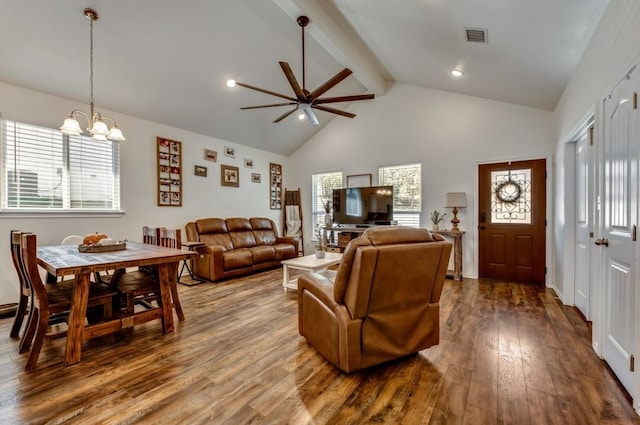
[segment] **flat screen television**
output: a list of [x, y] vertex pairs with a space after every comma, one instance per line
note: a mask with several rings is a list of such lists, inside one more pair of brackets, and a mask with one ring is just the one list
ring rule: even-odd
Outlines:
[[346, 225], [361, 225], [365, 226], [374, 225], [387, 225], [392, 224], [393, 216], [393, 186], [379, 186], [367, 187], [334, 189], [332, 194], [333, 198], [333, 219], [335, 224]]

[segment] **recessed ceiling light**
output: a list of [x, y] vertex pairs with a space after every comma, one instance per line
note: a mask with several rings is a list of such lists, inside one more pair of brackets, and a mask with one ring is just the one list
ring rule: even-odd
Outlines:
[[230, 79], [226, 81], [226, 86], [232, 88], [236, 86], [236, 81], [232, 79]]
[[455, 77], [460, 77], [464, 75], [464, 73], [459, 69], [455, 69], [451, 70], [451, 75]]

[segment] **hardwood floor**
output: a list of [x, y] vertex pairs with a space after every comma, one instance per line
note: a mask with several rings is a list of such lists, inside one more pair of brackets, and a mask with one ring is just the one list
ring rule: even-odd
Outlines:
[[174, 334], [162, 335], [160, 322], [152, 322], [136, 328], [131, 340], [107, 344], [107, 338], [86, 342], [81, 363], [64, 368], [61, 361], [64, 339], [49, 341], [42, 350], [36, 371], [23, 373], [26, 356], [17, 354], [18, 342], [8, 337], [12, 319], [0, 319], [0, 424], [10, 424], [298, 424], [640, 424], [640, 420], [610, 371], [591, 349], [590, 330], [575, 309], [562, 306], [551, 291], [527, 285], [465, 279], [462, 283], [447, 280], [441, 301], [441, 343], [414, 356], [349, 375], [341, 373], [321, 358], [297, 332], [296, 292], [282, 293], [280, 269], [226, 282], [178, 287], [187, 320], [176, 324]]

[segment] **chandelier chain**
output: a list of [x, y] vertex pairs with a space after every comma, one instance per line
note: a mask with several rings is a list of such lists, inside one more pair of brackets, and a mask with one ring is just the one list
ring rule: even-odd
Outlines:
[[94, 44], [93, 37], [94, 33], [93, 28], [94, 20], [90, 18], [90, 107], [91, 119], [93, 119], [94, 109], [94, 73], [93, 54]]

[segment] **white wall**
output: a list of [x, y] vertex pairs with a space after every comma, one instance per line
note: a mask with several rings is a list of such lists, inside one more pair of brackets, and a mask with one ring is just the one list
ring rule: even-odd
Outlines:
[[[611, 0], [594, 34], [555, 111], [557, 126], [556, 166], [555, 196], [556, 202], [572, 196], [571, 177], [561, 169], [573, 163], [572, 150], [566, 146], [574, 130], [593, 112], [595, 119], [595, 145], [592, 151], [594, 157], [600, 155], [602, 147], [603, 131], [602, 103], [604, 99], [633, 66], [640, 62], [640, 3], [636, 0]], [[565, 299], [573, 299], [571, 292], [574, 288], [573, 257], [573, 239], [565, 236], [571, 234], [570, 226], [575, 226], [571, 212], [558, 209], [556, 215], [554, 262], [557, 266], [554, 274], [560, 279], [559, 286], [567, 288]], [[604, 337], [602, 316], [603, 312], [603, 301], [606, 297], [603, 291], [601, 275], [593, 273], [591, 294], [593, 314], [591, 318], [593, 322], [592, 343], [596, 353], [601, 354], [601, 343]], [[592, 272], [601, 271], [602, 250], [594, 250], [591, 265]], [[640, 411], [640, 380], [636, 380], [635, 389], [630, 390], [636, 411]], [[596, 238], [601, 236], [597, 221], [592, 228]], [[602, 173], [597, 158], [594, 164], [596, 173]], [[636, 304], [640, 309], [640, 303], [637, 299]]]
[[[423, 213], [422, 225], [430, 229], [429, 213], [435, 209], [443, 211], [445, 192], [466, 192], [469, 206], [460, 213], [461, 229], [466, 231], [463, 249], [463, 275], [470, 277], [477, 277], [477, 164], [482, 162], [551, 157], [556, 141], [552, 112], [479, 98], [396, 83], [384, 96], [368, 102], [354, 102], [348, 110], [357, 114], [355, 119], [336, 118], [290, 157], [285, 183], [288, 188], [300, 187], [303, 192], [304, 233], [307, 243], [312, 235], [311, 210], [311, 174], [321, 172], [342, 170], [344, 175], [371, 173], [376, 185], [378, 166], [421, 162], [423, 191], [422, 209]], [[447, 210], [447, 220], [451, 219], [451, 212]]]
[[[557, 122], [555, 174], [554, 197], [557, 205], [562, 205], [571, 195], [570, 176], [566, 176], [565, 169], [573, 162], [573, 158], [566, 156], [574, 151], [566, 146], [572, 135], [590, 114], [595, 114], [595, 144], [593, 157], [597, 155], [602, 137], [602, 103], [604, 99], [633, 66], [640, 62], [640, 2], [633, 0], [611, 0], [576, 70], [572, 76], [554, 113]], [[555, 212], [554, 262], [555, 266], [554, 274], [557, 278], [557, 285], [559, 289], [567, 288], [567, 292], [573, 291], [573, 239], [568, 237], [572, 230], [565, 226], [573, 226], [573, 220], [570, 212], [559, 207]], [[571, 301], [574, 294], [566, 293], [563, 297]]]
[[[98, 230], [118, 239], [140, 240], [142, 225], [183, 228], [188, 221], [203, 217], [262, 216], [273, 218], [281, 232], [281, 215], [279, 210], [269, 210], [268, 162], [284, 164], [286, 157], [147, 121], [102, 110], [98, 107], [99, 111], [115, 118], [128, 139], [121, 144], [121, 183], [123, 217], [51, 217], [21, 218], [0, 215], [0, 235], [5, 235], [5, 243], [0, 245], [0, 304], [17, 302], [17, 277], [11, 261], [8, 238], [11, 228], [37, 233], [39, 244], [57, 244], [68, 234], [84, 235]], [[59, 127], [63, 119], [73, 109], [89, 110], [87, 106], [63, 99], [10, 85], [0, 83], [0, 113], [5, 118], [55, 128]], [[182, 141], [183, 163], [183, 207], [158, 207], [156, 199], [156, 136]], [[240, 188], [235, 188], [220, 186], [220, 163], [240, 167]], [[218, 151], [218, 161], [214, 163], [202, 160], [204, 147]], [[208, 167], [208, 178], [196, 177], [193, 172], [195, 164]], [[233, 146], [236, 152], [235, 159], [223, 156], [224, 146]], [[262, 174], [262, 183], [252, 183], [250, 179], [251, 171]], [[244, 158], [254, 159], [254, 169], [244, 168]], [[283, 171], [286, 177], [287, 169], [285, 165]]]

